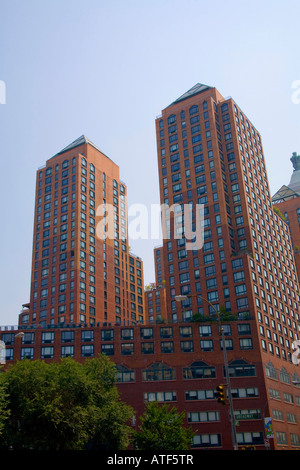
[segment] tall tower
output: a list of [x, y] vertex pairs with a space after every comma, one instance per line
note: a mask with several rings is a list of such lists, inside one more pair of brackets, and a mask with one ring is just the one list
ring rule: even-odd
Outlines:
[[[161, 204], [168, 208], [170, 218], [166, 220], [163, 248], [164, 273], [166, 284], [167, 313], [169, 320], [185, 322], [215, 314], [215, 309], [223, 314], [231, 312], [239, 319], [250, 319], [255, 321], [255, 327], [247, 339], [248, 347], [258, 342], [268, 398], [264, 412], [273, 418], [276, 435], [286, 443], [293, 440], [295, 432], [288, 413], [282, 412], [285, 402], [300, 403], [300, 392], [291, 384], [300, 382], [298, 363], [293, 362], [295, 342], [299, 337], [300, 322], [299, 315], [299, 284], [291, 237], [288, 224], [273, 208], [269, 187], [261, 138], [259, 132], [232, 98], [224, 98], [216, 89], [202, 84], [198, 84], [163, 110], [161, 115], [156, 120], [157, 145]], [[183, 212], [170, 209], [175, 205], [193, 207], [193, 226], [197, 219], [196, 205], [204, 205], [204, 218], [201, 223], [203, 243], [202, 249], [187, 249], [186, 227]], [[180, 295], [188, 296], [179, 303], [175, 297]]]
[[290, 181], [288, 185], [283, 185], [274, 195], [272, 199], [275, 209], [280, 216], [284, 218], [289, 225], [296, 263], [299, 278], [300, 270], [300, 156], [295, 151], [290, 159], [293, 165], [293, 172]]
[[[279, 270], [288, 271], [294, 286], [299, 286], [288, 227], [273, 210], [260, 134], [232, 98], [225, 99], [215, 88], [198, 84], [162, 111], [162, 115], [156, 119], [156, 125], [161, 204], [171, 207], [175, 204], [193, 207], [204, 204], [204, 219], [201, 224], [204, 245], [200, 250], [194, 249], [187, 250], [183, 217], [170, 211], [170, 220], [166, 231], [167, 236], [163, 241], [163, 256], [169, 319], [177, 320], [190, 320], [193, 314], [212, 314], [213, 310], [196, 295], [206, 297], [217, 309], [244, 316], [262, 309], [268, 296], [277, 303], [276, 292], [272, 292], [271, 285], [279, 275]], [[180, 306], [174, 297], [181, 294], [193, 295]], [[292, 295], [290, 289], [292, 307], [299, 297], [296, 292]], [[258, 285], [255, 290], [255, 281]]]
[[143, 322], [144, 316], [143, 285], [143, 267], [142, 260], [129, 252], [129, 246], [127, 236], [127, 217], [126, 186], [120, 179], [118, 166], [89, 140], [84, 135], [76, 140], [47, 161], [45, 166], [37, 170], [36, 183], [31, 288], [30, 303], [20, 316], [19, 323], [23, 325], [41, 325], [88, 324], [95, 325], [99, 322], [109, 322], [127, 324]]

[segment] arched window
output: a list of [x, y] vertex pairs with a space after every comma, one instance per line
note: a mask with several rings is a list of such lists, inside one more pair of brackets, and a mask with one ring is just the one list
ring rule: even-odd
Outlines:
[[163, 363], [155, 363], [146, 369], [142, 371], [142, 380], [145, 381], [156, 381], [175, 380], [176, 378], [176, 373], [175, 369], [171, 368], [167, 365]]
[[197, 113], [198, 113], [198, 107], [197, 105], [193, 105], [190, 109], [189, 111], [190, 115], [191, 116]]

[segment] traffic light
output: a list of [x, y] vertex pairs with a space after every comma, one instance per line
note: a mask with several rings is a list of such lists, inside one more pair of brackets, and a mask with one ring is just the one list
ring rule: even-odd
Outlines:
[[225, 389], [224, 385], [219, 385], [216, 390], [217, 390], [217, 392], [218, 402], [224, 405], [226, 404], [225, 401]]

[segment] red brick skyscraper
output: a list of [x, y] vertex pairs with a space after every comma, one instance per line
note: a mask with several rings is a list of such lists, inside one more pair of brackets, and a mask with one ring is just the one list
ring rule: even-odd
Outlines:
[[[173, 217], [169, 224], [170, 238], [163, 240], [164, 277], [166, 281], [168, 312], [169, 319], [188, 320], [194, 313], [205, 314], [214, 312], [198, 298], [188, 299], [181, 310], [175, 295], [200, 295], [208, 299], [217, 308], [246, 317], [250, 312], [260, 318], [265, 308], [269, 315], [268, 301], [272, 306], [273, 315], [279, 307], [290, 309], [298, 322], [296, 306], [298, 295], [295, 288], [298, 284], [288, 226], [274, 211], [270, 194], [260, 134], [232, 98], [224, 99], [215, 88], [198, 84], [162, 111], [162, 115], [156, 121], [157, 141], [161, 204], [188, 204], [194, 207], [198, 204], [204, 204], [204, 242], [202, 250], [186, 250], [185, 237], [175, 239], [175, 232], [179, 233], [183, 226], [182, 217]], [[284, 347], [282, 353], [287, 356], [288, 351]], [[271, 342], [273, 350], [277, 349], [277, 345]], [[281, 292], [280, 306], [277, 292]], [[285, 288], [282, 281], [288, 284]]]
[[[127, 325], [143, 319], [143, 281], [141, 260], [129, 254], [125, 228], [127, 220], [126, 189], [119, 179], [119, 168], [83, 136], [53, 157], [37, 173], [36, 207], [35, 211], [31, 297], [29, 308], [21, 314], [19, 329], [15, 332], [3, 331], [0, 336], [6, 347], [6, 361], [11, 363], [21, 358], [58, 360], [68, 355], [80, 361], [104, 352], [117, 364], [119, 386], [123, 397], [140, 415], [149, 401], [172, 402], [186, 415], [186, 424], [191, 424], [196, 434], [191, 447], [198, 449], [232, 449], [234, 441], [228, 410], [217, 401], [216, 390], [220, 384], [231, 384], [232, 408], [238, 447], [249, 445], [259, 448], [300, 449], [299, 417], [300, 397], [299, 355], [292, 349], [299, 336], [299, 285], [290, 230], [286, 222], [272, 207], [260, 134], [232, 99], [224, 99], [215, 88], [198, 84], [164, 110], [156, 122], [161, 203], [166, 211], [173, 205], [204, 206], [204, 245], [190, 249], [184, 237], [188, 222], [177, 209], [166, 227], [168, 236], [155, 251], [156, 285], [147, 291], [147, 325]], [[113, 237], [101, 237], [99, 208], [105, 204], [105, 218], [112, 216]], [[233, 315], [220, 315], [225, 339], [220, 334], [220, 325], [210, 317], [216, 311]], [[273, 437], [264, 426], [264, 418], [273, 419]], [[224, 346], [228, 360], [229, 375], [225, 374]], [[174, 298], [179, 295], [189, 295], [181, 305]], [[197, 212], [192, 224], [197, 225]]]
[[[127, 218], [126, 187], [119, 179], [119, 167], [84, 136], [82, 136], [47, 161], [45, 166], [37, 171], [31, 290], [29, 309], [21, 314], [20, 323], [33, 325], [92, 324], [107, 322], [130, 324], [143, 321], [143, 268], [141, 259], [129, 253], [127, 234]], [[106, 222], [110, 222], [111, 237], [102, 229], [103, 214]]]
[[[184, 222], [181, 214], [171, 214], [171, 220], [166, 229], [171, 236], [163, 240], [164, 278], [166, 282], [167, 316], [174, 321], [190, 321], [195, 314], [202, 316], [215, 315], [215, 309], [222, 313], [233, 313], [240, 319], [250, 319], [255, 321], [255, 327], [245, 341], [250, 349], [258, 341], [269, 400], [268, 405], [276, 432], [277, 444], [287, 444], [289, 438], [300, 441], [291, 422], [293, 413], [282, 413], [283, 402], [292, 404], [296, 400], [300, 405], [300, 393], [296, 390], [294, 399], [291, 389], [292, 380], [300, 382], [294, 351], [295, 342], [299, 336], [299, 284], [290, 231], [288, 225], [273, 209], [260, 134], [232, 98], [224, 99], [216, 89], [202, 84], [198, 84], [163, 110], [161, 115], [156, 120], [157, 145], [161, 204], [188, 204], [195, 209], [196, 204], [204, 204], [204, 242], [202, 250], [187, 250], [185, 237], [174, 238], [184, 230]], [[187, 294], [186, 299], [180, 303], [174, 297]], [[194, 211], [194, 224], [197, 215]]]
[[298, 274], [299, 278], [300, 268], [300, 156], [295, 151], [290, 159], [294, 168], [289, 184], [281, 187], [272, 198], [273, 203], [276, 209], [282, 217], [284, 217], [288, 224], [290, 229], [292, 242]]

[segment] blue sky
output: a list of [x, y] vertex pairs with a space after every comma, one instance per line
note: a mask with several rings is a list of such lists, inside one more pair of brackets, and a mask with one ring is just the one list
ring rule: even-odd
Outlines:
[[[36, 171], [44, 162], [83, 133], [120, 166], [121, 179], [126, 182], [128, 189], [128, 204], [140, 203], [148, 206], [159, 203], [158, 180], [156, 158], [155, 119], [162, 109], [198, 82], [216, 87], [224, 97], [230, 96], [235, 100], [262, 135], [269, 180], [272, 194], [291, 179], [292, 167], [289, 160], [293, 151], [300, 152], [300, 94], [292, 87], [294, 83], [300, 90], [299, 24], [300, 0], [205, 1], [200, 0], [53, 0], [0, 0], [1, 21], [0, 38], [0, 80], [6, 84], [6, 104], [0, 104], [0, 153], [1, 163], [0, 182], [1, 204], [0, 257], [0, 325], [16, 325], [21, 305], [29, 300], [35, 180]], [[138, 240], [131, 243], [133, 251], [144, 259], [145, 283], [154, 281], [153, 247], [159, 245], [160, 240]]]

